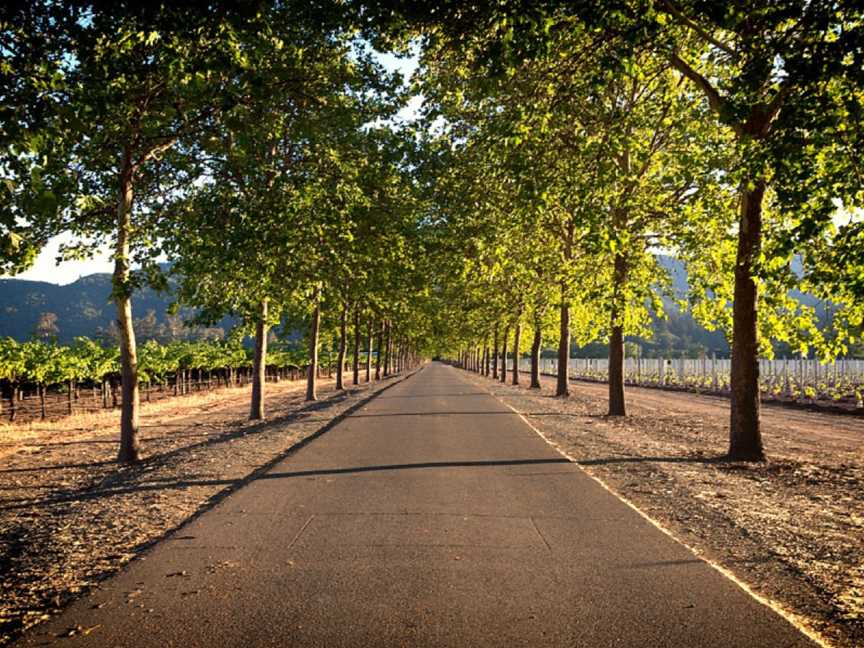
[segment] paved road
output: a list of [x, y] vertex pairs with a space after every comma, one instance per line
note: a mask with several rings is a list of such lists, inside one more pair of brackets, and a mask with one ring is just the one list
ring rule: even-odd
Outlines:
[[813, 646], [797, 630], [651, 525], [569, 463], [505, 406], [462, 379], [456, 369], [434, 364], [387, 391], [315, 441], [184, 528], [57, 619], [37, 628], [21, 643], [40, 646], [75, 625], [91, 633], [61, 640], [63, 646], [381, 646], [385, 646], [756, 647]]

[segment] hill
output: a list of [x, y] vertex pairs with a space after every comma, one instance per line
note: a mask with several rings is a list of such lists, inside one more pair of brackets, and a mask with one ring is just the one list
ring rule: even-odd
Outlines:
[[[68, 343], [78, 336], [113, 338], [116, 330], [114, 305], [111, 301], [111, 275], [106, 273], [85, 276], [65, 286], [42, 282], [14, 279], [0, 279], [0, 337], [10, 336], [20, 341], [27, 339], [39, 328], [57, 335], [59, 342]], [[701, 352], [715, 352], [721, 356], [728, 355], [729, 347], [722, 332], [707, 330], [696, 322], [689, 313], [682, 313], [670, 302], [666, 302], [667, 318], [654, 320], [652, 339], [628, 338], [629, 342], [638, 343], [644, 356], [697, 355]], [[135, 293], [132, 301], [138, 340], [154, 339], [163, 340], [223, 336], [237, 321], [226, 317], [211, 328], [187, 327], [183, 322], [194, 317], [194, 311], [188, 309], [175, 316], [167, 315], [167, 309], [172, 300], [172, 294], [143, 289]], [[659, 255], [660, 264], [670, 273], [674, 294], [683, 297], [688, 292], [687, 270], [679, 260], [667, 255]], [[603, 357], [606, 353], [606, 345], [595, 343], [573, 351], [578, 356]], [[820, 303], [811, 296], [796, 294], [799, 299], [823, 312]]]
[[[112, 338], [115, 330], [115, 308], [111, 299], [111, 274], [101, 273], [83, 277], [72, 283], [62, 286], [46, 282], [15, 279], [0, 279], [0, 337], [8, 336], [20, 341], [26, 340], [40, 327], [47, 333], [54, 333], [62, 344], [70, 342], [77, 336]], [[194, 337], [216, 337], [230, 329], [235, 321], [226, 317], [213, 328], [187, 327], [183, 322], [195, 313], [187, 310], [176, 316], [167, 315], [167, 309], [173, 298], [169, 293], [162, 293], [149, 289], [142, 289], [133, 296], [133, 313], [136, 319], [136, 327], [139, 339], [176, 339]]]

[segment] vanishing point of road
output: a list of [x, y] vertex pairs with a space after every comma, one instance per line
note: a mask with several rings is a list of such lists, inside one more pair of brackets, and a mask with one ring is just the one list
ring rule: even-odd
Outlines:
[[[166, 647], [346, 646], [351, 648], [400, 646], [735, 647], [786, 647], [815, 645], [789, 623], [647, 521], [550, 446], [516, 413], [445, 365], [433, 363], [385, 391], [325, 433], [187, 525], [52, 620], [32, 630], [19, 645]], [[79, 628], [71, 637], [59, 639], [69, 628]]]

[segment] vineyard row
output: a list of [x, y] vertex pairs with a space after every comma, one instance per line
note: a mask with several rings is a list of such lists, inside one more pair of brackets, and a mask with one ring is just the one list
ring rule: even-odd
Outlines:
[[[0, 340], [0, 416], [12, 421], [58, 418], [80, 412], [113, 409], [121, 406], [121, 377], [119, 363], [119, 350], [115, 347], [105, 347], [87, 338], [77, 338], [73, 345], [64, 346], [35, 340], [22, 343], [7, 338]], [[253, 352], [238, 343], [221, 341], [175, 342], [164, 345], [149, 340], [139, 348], [139, 377], [145, 402], [232, 386], [245, 386], [253, 381]], [[275, 349], [267, 354], [266, 382], [304, 379], [308, 362], [303, 352]], [[335, 369], [330, 361], [323, 366], [319, 365], [318, 374], [330, 376]]]

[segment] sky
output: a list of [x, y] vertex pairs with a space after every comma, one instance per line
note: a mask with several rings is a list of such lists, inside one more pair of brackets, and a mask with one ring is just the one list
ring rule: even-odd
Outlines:
[[[80, 277], [98, 273], [111, 273], [113, 269], [113, 262], [110, 249], [103, 249], [91, 259], [76, 261], [65, 261], [57, 265], [61, 244], [74, 242], [74, 238], [66, 233], [52, 238], [38, 256], [33, 266], [26, 271], [16, 275], [14, 278], [27, 280], [47, 282], [60, 285], [65, 285], [77, 281]], [[388, 53], [378, 55], [379, 62], [389, 71], [399, 70], [407, 81], [416, 69], [418, 62], [416, 53], [408, 58], [400, 58]], [[416, 116], [422, 104], [422, 97], [413, 97], [397, 116], [398, 119], [409, 120]]]

